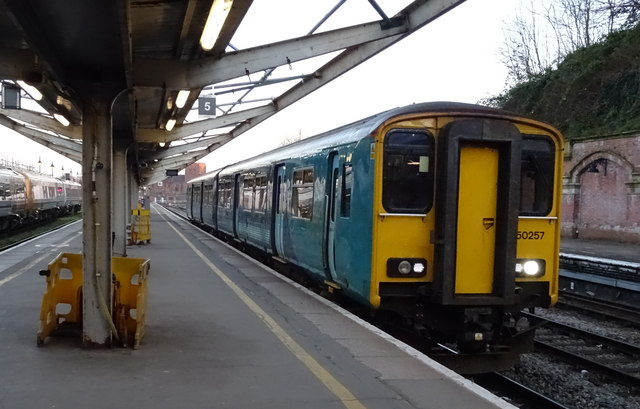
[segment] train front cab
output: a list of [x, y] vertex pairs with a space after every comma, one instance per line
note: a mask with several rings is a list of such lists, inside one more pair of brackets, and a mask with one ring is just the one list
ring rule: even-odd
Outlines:
[[519, 333], [513, 314], [527, 307], [548, 307], [556, 302], [559, 237], [559, 200], [561, 181], [561, 136], [550, 128], [533, 121], [511, 121], [506, 118], [460, 117], [454, 116], [426, 117], [403, 117], [382, 127], [376, 142], [376, 167], [374, 233], [371, 292], [371, 304], [382, 309], [400, 312], [413, 323], [435, 329], [434, 334], [439, 340], [456, 342], [462, 350], [474, 351], [515, 344]]

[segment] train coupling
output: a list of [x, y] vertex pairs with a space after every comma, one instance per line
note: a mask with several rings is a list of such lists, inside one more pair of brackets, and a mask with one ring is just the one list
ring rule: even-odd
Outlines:
[[495, 311], [490, 308], [480, 307], [482, 308], [465, 308], [464, 313], [464, 326], [461, 336], [458, 341], [460, 350], [464, 352], [482, 352], [486, 350], [489, 344], [493, 343], [494, 339], [494, 321]]

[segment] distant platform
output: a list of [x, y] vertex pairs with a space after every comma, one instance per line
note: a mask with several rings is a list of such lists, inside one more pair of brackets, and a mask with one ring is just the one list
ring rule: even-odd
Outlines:
[[631, 262], [634, 263], [640, 263], [640, 244], [624, 243], [598, 240], [576, 239], [562, 238], [560, 245], [562, 253], [569, 253], [592, 257]]

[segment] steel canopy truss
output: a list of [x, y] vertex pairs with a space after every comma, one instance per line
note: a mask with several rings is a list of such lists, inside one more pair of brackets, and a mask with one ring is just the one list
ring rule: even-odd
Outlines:
[[[224, 140], [218, 140], [211, 151], [254, 127], [268, 118], [414, 32], [444, 13], [463, 2], [459, 0], [416, 0], [397, 15], [389, 19], [384, 17], [379, 21], [316, 34], [225, 54], [218, 58], [206, 57], [185, 62], [142, 60], [134, 61], [134, 73], [147, 72], [149, 67], [155, 67], [155, 74], [159, 78], [134, 76], [134, 82], [140, 86], [150, 85], [161, 78], [165, 80], [168, 87], [179, 89], [198, 89], [252, 73], [265, 72], [261, 80], [239, 85], [235, 90], [250, 90], [273, 83], [265, 80], [277, 66], [285, 66], [295, 62], [333, 52], [340, 51], [338, 55], [322, 66], [301, 79], [294, 77], [299, 82], [266, 105], [241, 111], [231, 112], [217, 118], [177, 126], [172, 132], [162, 135], [160, 130], [140, 130], [136, 139], [140, 142], [179, 140], [187, 135], [236, 124]], [[156, 181], [157, 172], [152, 179], [149, 172], [142, 171], [143, 175], [150, 181]], [[190, 164], [185, 156], [182, 168]], [[336, 8], [345, 2], [341, 1]]]
[[[232, 9], [212, 50], [205, 53], [199, 48], [198, 41], [212, 0], [152, 1], [145, 0], [97, 1], [93, 4], [75, 2], [72, 8], [45, 0], [26, 2], [15, 0], [0, 0], [0, 25], [16, 27], [5, 40], [0, 39], [0, 79], [25, 80], [44, 93], [40, 105], [51, 114], [62, 113], [71, 121], [70, 127], [63, 127], [50, 117], [29, 111], [14, 112], [0, 111], [1, 123], [73, 159], [82, 145], [69, 140], [82, 140], [82, 107], [97, 90], [109, 96], [113, 124], [114, 146], [124, 146], [135, 160], [141, 182], [150, 184], [164, 179], [163, 169], [182, 169], [419, 29], [465, 0], [414, 0], [394, 16], [388, 17], [374, 0], [368, 2], [379, 16], [379, 20], [315, 33], [347, 0], [338, 0], [331, 10], [304, 36], [239, 50], [229, 44], [250, 7], [253, 0], [234, 0]], [[192, 122], [187, 122], [187, 116], [202, 91], [212, 86], [221, 95], [240, 95], [225, 107], [216, 118]], [[327, 56], [306, 74], [289, 77], [270, 78], [276, 69], [321, 56]], [[253, 91], [277, 86], [280, 92], [267, 98], [245, 98]], [[189, 90], [186, 106], [179, 108], [175, 105], [179, 90]], [[86, 44], [77, 40], [77, 32], [84, 31], [96, 44]], [[177, 121], [171, 132], [164, 129], [170, 117]], [[102, 83], [101, 88], [92, 87], [97, 77]], [[20, 122], [28, 123], [44, 131], [22, 126]], [[158, 146], [174, 142], [167, 150]], [[251, 74], [259, 74], [259, 80], [251, 80]], [[236, 79], [248, 76], [250, 81]]]
[[[82, 144], [66, 138], [61, 137], [58, 135], [48, 133], [22, 124], [5, 115], [6, 110], [0, 109], [0, 124], [42, 145], [47, 147], [64, 156], [76, 162], [80, 162], [82, 158]], [[37, 115], [32, 113], [25, 115], [26, 111], [17, 111], [21, 115], [17, 115], [13, 112], [10, 113], [11, 116], [18, 116], [18, 119], [27, 123], [31, 124], [34, 122], [29, 122], [24, 119], [34, 119], [30, 117]]]
[[33, 126], [65, 136], [70, 139], [78, 140], [82, 140], [82, 131], [81, 126], [77, 126], [71, 125], [67, 127], [64, 126], [54, 119], [50, 117], [44, 116], [36, 112], [24, 109], [20, 110], [10, 110], [0, 109], [0, 116], [7, 118], [10, 117], [22, 122], [28, 123]]

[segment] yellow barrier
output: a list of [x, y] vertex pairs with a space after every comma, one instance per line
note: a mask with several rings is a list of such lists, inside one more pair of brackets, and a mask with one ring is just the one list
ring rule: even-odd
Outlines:
[[113, 257], [112, 262], [112, 270], [115, 277], [113, 303], [113, 312], [114, 322], [123, 346], [131, 345], [134, 349], [139, 347], [144, 333], [147, 293], [147, 277], [150, 264], [148, 260], [136, 258], [129, 258]]
[[[40, 327], [37, 334], [37, 345], [41, 346], [48, 336], [60, 334], [63, 329], [71, 329], [80, 334], [82, 329], [82, 254], [60, 253], [48, 266], [47, 270], [42, 270], [40, 274], [46, 276], [46, 282], [47, 286], [42, 301], [40, 317]], [[146, 311], [147, 289], [147, 279], [150, 263], [149, 259], [113, 257], [112, 262], [113, 284], [112, 301], [112, 315], [118, 336], [123, 346], [130, 346], [138, 348], [143, 337]]]
[[139, 209], [141, 208], [132, 210], [132, 218], [130, 238], [130, 244], [149, 243], [151, 238], [150, 227], [150, 210], [146, 209]]
[[41, 346], [45, 338], [62, 326], [72, 329], [80, 330], [82, 319], [82, 254], [60, 253], [48, 266], [47, 270], [40, 271], [40, 275], [46, 276], [47, 287], [42, 302], [40, 316], [40, 327], [37, 334], [37, 345]]

